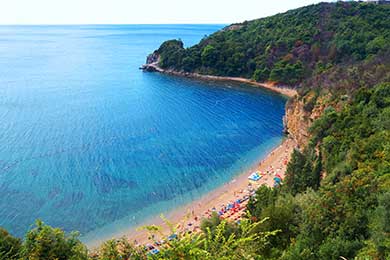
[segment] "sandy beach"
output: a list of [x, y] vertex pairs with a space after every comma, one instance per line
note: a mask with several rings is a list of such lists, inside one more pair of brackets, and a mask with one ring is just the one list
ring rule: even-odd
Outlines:
[[[188, 231], [197, 232], [202, 218], [208, 217], [212, 210], [219, 210], [221, 206], [245, 197], [262, 185], [273, 187], [275, 175], [279, 175], [283, 180], [285, 173], [286, 167], [296, 143], [291, 138], [286, 138], [280, 145], [273, 150], [255, 167], [248, 172], [241, 173], [228, 183], [210, 192], [199, 199], [183, 207], [176, 209], [165, 216], [169, 221], [178, 227], [178, 233]], [[137, 228], [132, 230], [126, 235], [130, 241], [140, 244], [152, 243], [149, 237], [150, 235], [147, 231]], [[145, 225], [156, 225], [161, 227], [162, 237], [156, 236], [156, 240], [164, 239], [171, 234], [170, 228], [166, 225], [162, 219], [156, 218], [145, 223]], [[245, 206], [247, 201], [241, 203], [241, 209], [228, 218], [232, 220], [239, 218], [241, 214], [245, 211]], [[263, 177], [258, 181], [249, 181], [248, 176], [255, 171], [261, 172]]]

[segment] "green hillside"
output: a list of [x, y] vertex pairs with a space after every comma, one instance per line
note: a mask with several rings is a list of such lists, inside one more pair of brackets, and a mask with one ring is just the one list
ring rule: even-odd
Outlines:
[[383, 5], [353, 2], [340, 2], [336, 3], [324, 3], [308, 6], [269, 17], [232, 25], [205, 38], [198, 44], [184, 50], [181, 40], [173, 40], [163, 43], [156, 52], [161, 58], [159, 64], [162, 68], [188, 72], [226, 76], [239, 76], [264, 81], [268, 80], [286, 84], [295, 84], [312, 75], [321, 72], [334, 65], [349, 61], [359, 61], [388, 49], [390, 42], [390, 5], [382, 4]]

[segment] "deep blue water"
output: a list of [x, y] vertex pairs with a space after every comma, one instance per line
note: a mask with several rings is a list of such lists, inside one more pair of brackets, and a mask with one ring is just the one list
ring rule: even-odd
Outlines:
[[140, 224], [146, 218], [188, 202], [230, 180], [241, 171], [249, 168], [260, 157], [281, 141], [285, 98], [266, 91], [228, 83], [204, 82], [139, 71], [138, 67], [145, 62], [145, 57], [167, 39], [180, 38], [190, 47], [204, 36], [220, 29], [222, 25], [128, 25], [120, 26], [0, 26], [0, 225], [20, 237], [37, 218], [66, 230], [80, 230], [87, 242], [103, 234], [109, 236], [124, 228]]

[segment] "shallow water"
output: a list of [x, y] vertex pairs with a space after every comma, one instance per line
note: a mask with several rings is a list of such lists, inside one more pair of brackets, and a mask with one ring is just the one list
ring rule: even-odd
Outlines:
[[146, 218], [186, 203], [230, 180], [236, 174], [250, 167], [260, 157], [281, 141], [285, 99], [270, 92], [230, 83], [205, 82], [142, 72], [137, 69], [145, 60], [146, 55], [156, 49], [163, 40], [181, 38], [188, 47], [223, 26], [217, 25], [128, 25], [117, 26], [0, 26], [0, 225], [20, 237], [37, 218], [66, 230], [80, 230], [86, 242], [104, 234], [109, 236], [121, 229], [142, 223]]

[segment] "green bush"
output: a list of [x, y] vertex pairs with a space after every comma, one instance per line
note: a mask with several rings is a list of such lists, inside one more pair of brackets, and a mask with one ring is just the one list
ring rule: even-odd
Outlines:
[[0, 229], [0, 259], [8, 259], [13, 260], [20, 259], [21, 241], [20, 239], [14, 237], [8, 233], [5, 229], [1, 228]]

